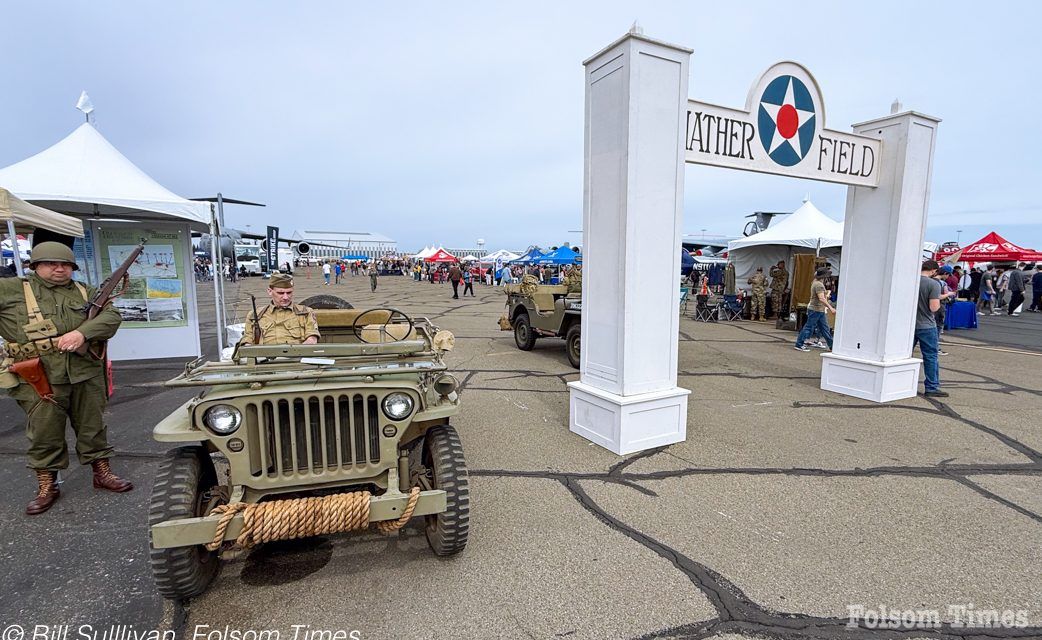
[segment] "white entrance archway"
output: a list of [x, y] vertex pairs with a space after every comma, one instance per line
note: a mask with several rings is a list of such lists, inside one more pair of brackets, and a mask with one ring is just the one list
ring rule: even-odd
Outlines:
[[816, 81], [806, 69], [792, 61], [775, 64], [755, 82], [742, 111], [687, 99], [690, 50], [652, 39], [635, 29], [586, 61], [585, 116], [583, 343], [580, 381], [570, 383], [570, 430], [621, 455], [685, 440], [688, 390], [677, 387], [679, 269], [685, 162], [705, 164], [849, 184], [844, 234], [844, 254], [834, 352], [823, 356], [821, 388], [880, 402], [916, 395], [920, 361], [911, 357], [919, 263], [925, 224], [937, 119], [908, 111], [854, 126], [854, 134], [825, 129], [825, 105]]

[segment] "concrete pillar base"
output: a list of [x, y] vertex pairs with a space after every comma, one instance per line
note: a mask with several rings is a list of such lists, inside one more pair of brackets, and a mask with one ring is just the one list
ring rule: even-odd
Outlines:
[[860, 359], [831, 353], [822, 354], [821, 389], [826, 390], [881, 403], [917, 396], [921, 359], [912, 358], [883, 362]]
[[651, 392], [624, 396], [605, 391], [580, 382], [572, 382], [567, 384], [570, 389], [570, 431], [579, 435], [619, 455], [624, 455], [685, 440], [686, 430], [687, 402], [690, 391], [679, 387]]

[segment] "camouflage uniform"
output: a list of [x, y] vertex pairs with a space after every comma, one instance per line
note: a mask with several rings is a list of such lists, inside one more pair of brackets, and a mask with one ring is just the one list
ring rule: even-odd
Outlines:
[[784, 293], [787, 288], [789, 275], [787, 269], [783, 266], [776, 266], [770, 269], [772, 308], [776, 316], [781, 317]]
[[751, 319], [755, 320], [759, 314], [759, 320], [764, 321], [766, 312], [766, 290], [767, 280], [760, 269], [755, 274], [748, 279], [748, 283], [752, 285], [751, 298]]
[[27, 436], [31, 442], [28, 454], [30, 468], [51, 471], [68, 468], [69, 460], [65, 436], [66, 423], [70, 421], [76, 436], [76, 453], [81, 464], [112, 457], [114, 451], [108, 442], [103, 416], [107, 398], [104, 362], [85, 355], [59, 351], [51, 341], [39, 340], [31, 347], [23, 328], [30, 322], [23, 282], [28, 282], [44, 318], [51, 320], [57, 329], [55, 338], [77, 329], [89, 343], [110, 339], [123, 321], [117, 310], [109, 304], [93, 319], [87, 320], [83, 310], [86, 301], [96, 293], [94, 288], [70, 282], [64, 285], [55, 285], [45, 281], [34, 273], [29, 273], [26, 279], [8, 278], [0, 280], [0, 334], [7, 343], [6, 348], [16, 361], [38, 356], [54, 392], [53, 403], [43, 401], [29, 384], [22, 380], [8, 392], [27, 414]]
[[[300, 344], [312, 336], [319, 338], [320, 334], [314, 312], [308, 307], [296, 304], [285, 308], [277, 307], [273, 304], [269, 304], [259, 311], [259, 323], [261, 334], [261, 344]], [[247, 319], [241, 345], [253, 345], [254, 325], [254, 315], [251, 311]]]

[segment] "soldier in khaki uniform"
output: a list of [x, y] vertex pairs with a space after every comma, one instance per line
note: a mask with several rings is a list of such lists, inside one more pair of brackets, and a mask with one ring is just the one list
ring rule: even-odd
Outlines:
[[69, 459], [65, 436], [66, 423], [70, 421], [76, 434], [76, 453], [81, 464], [91, 464], [93, 471], [93, 487], [118, 492], [129, 491], [134, 486], [113, 473], [108, 462], [114, 451], [108, 442], [103, 413], [107, 400], [104, 361], [76, 353], [85, 344], [97, 346], [114, 335], [122, 321], [117, 309], [108, 304], [94, 319], [86, 320], [85, 302], [95, 294], [95, 289], [71, 281], [72, 272], [78, 269], [72, 250], [59, 242], [44, 242], [33, 248], [31, 266], [36, 270], [24, 279], [10, 278], [0, 280], [0, 334], [6, 342], [7, 363], [28, 360], [38, 356], [54, 394], [49, 400], [41, 398], [30, 384], [8, 373], [2, 374], [10, 394], [27, 414], [27, 435], [31, 442], [28, 452], [29, 467], [36, 472], [39, 488], [36, 497], [27, 505], [26, 514], [35, 515], [48, 510], [61, 494], [56, 483], [56, 471], [69, 467]]
[[258, 311], [259, 323], [255, 321], [253, 311], [248, 316], [243, 337], [239, 345], [254, 345], [254, 325], [259, 324], [261, 335], [260, 344], [316, 344], [320, 335], [316, 319], [312, 310], [305, 305], [293, 305], [293, 278], [287, 274], [276, 273], [271, 276], [268, 292], [272, 302]]
[[770, 286], [771, 290], [772, 308], [776, 317], [781, 317], [783, 298], [785, 292], [788, 287], [789, 272], [786, 270], [784, 261], [779, 261], [776, 266], [771, 268], [770, 272], [771, 282]]

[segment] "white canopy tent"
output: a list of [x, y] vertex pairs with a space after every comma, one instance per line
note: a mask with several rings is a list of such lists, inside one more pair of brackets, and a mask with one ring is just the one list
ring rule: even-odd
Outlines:
[[12, 233], [30, 233], [34, 230], [40, 228], [46, 229], [69, 236], [78, 237], [84, 237], [83, 224], [79, 219], [65, 215], [28, 203], [14, 195], [4, 188], [0, 187], [0, 224]]
[[757, 267], [763, 267], [765, 275], [769, 273], [769, 268], [784, 260], [791, 273], [791, 256], [797, 253], [817, 253], [826, 258], [833, 268], [834, 273], [838, 273], [843, 233], [843, 222], [831, 219], [819, 210], [808, 200], [795, 211], [763, 231], [738, 240], [731, 241], [728, 246], [728, 258], [735, 266], [736, 282], [740, 288], [755, 271]]
[[494, 263], [499, 260], [506, 262], [518, 259], [520, 255], [504, 249], [501, 249], [483, 256], [482, 261], [485, 262]]
[[114, 147], [89, 123], [85, 122], [61, 141], [35, 155], [0, 170], [0, 183], [23, 199], [47, 208], [70, 214], [112, 216], [133, 214], [134, 220], [150, 219], [160, 221], [174, 219], [186, 221], [195, 229], [204, 230], [210, 226], [210, 207], [208, 203], [188, 200], [171, 192], [147, 175]]
[[[84, 220], [81, 230], [84, 239], [76, 243], [77, 258], [92, 284], [99, 284], [141, 238], [147, 238], [146, 253], [135, 264], [130, 277], [138, 279], [137, 298], [122, 297], [117, 300], [125, 323], [110, 344], [109, 353], [112, 360], [197, 356], [201, 353], [195, 283], [192, 271], [191, 229], [208, 230], [215, 236], [210, 204], [183, 199], [156, 182], [111, 145], [90, 123], [83, 123], [65, 138], [37, 154], [0, 170], [0, 183], [22, 199]], [[215, 281], [215, 299], [221, 300]], [[220, 263], [215, 249], [215, 266]]]
[[419, 259], [424, 259], [432, 255], [435, 251], [435, 247], [423, 247], [425, 248], [412, 257]]
[[474, 262], [479, 260], [479, 258], [478, 257], [471, 254], [469, 254], [459, 259], [462, 262]]
[[22, 244], [17, 238], [18, 233], [28, 234], [38, 229], [46, 229], [72, 237], [84, 237], [82, 221], [25, 202], [0, 186], [0, 228], [7, 232], [6, 249], [10, 250], [16, 274], [23, 276], [21, 260], [25, 257]]

